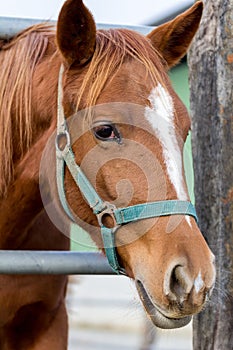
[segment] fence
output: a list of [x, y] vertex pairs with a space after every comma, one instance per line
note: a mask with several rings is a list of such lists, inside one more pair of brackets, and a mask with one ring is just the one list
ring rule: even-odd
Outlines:
[[[17, 18], [5, 17], [1, 17], [0, 15], [0, 38], [3, 39], [7, 39], [15, 35], [21, 31], [32, 25], [34, 25], [43, 22], [43, 20], [37, 19]], [[155, 28], [156, 27], [146, 26], [121, 25], [109, 24], [98, 23], [97, 26], [98, 29], [123, 28], [134, 30], [140, 32], [140, 33], [145, 35]], [[48, 23], [53, 25], [55, 26], [56, 25], [56, 21], [49, 21]]]
[[[106, 275], [115, 274], [110, 267], [106, 258], [99, 253], [91, 253], [59, 251], [0, 251], [0, 274], [65, 274], [69, 275], [78, 274], [85, 274]], [[42, 20], [36, 19], [26, 19], [18, 18], [0, 17], [0, 39], [8, 39], [28, 27], [42, 22]], [[97, 24], [97, 29], [121, 28], [125, 28], [137, 31], [144, 35], [150, 32], [155, 27], [143, 26], [128, 26], [104, 24]], [[55, 26], [57, 22], [53, 21], [47, 22]]]

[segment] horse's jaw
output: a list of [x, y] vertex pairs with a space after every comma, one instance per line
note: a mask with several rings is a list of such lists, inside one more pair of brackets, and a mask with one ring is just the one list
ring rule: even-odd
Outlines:
[[136, 287], [143, 305], [145, 309], [151, 320], [155, 326], [164, 329], [169, 329], [180, 328], [185, 326], [190, 322], [192, 318], [191, 316], [187, 316], [182, 318], [170, 318], [164, 314], [162, 310], [156, 305], [153, 303], [144, 286], [141, 281], [137, 280], [136, 283]]

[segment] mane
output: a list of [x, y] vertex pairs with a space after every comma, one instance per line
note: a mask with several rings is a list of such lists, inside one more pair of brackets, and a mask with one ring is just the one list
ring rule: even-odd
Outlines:
[[32, 83], [32, 78], [35, 67], [40, 61], [44, 54], [48, 44], [48, 39], [52, 32], [51, 27], [45, 24], [41, 24], [29, 28], [6, 42], [0, 41], [0, 67], [1, 65], [0, 76], [1, 85], [0, 94], [0, 156], [1, 161], [0, 180], [0, 197], [6, 193], [7, 187], [12, 179], [14, 174], [13, 166], [14, 160], [14, 156], [13, 140], [17, 134], [17, 158], [21, 158], [23, 154], [29, 149], [32, 141], [32, 107], [31, 103]]
[[101, 30], [97, 31], [96, 49], [93, 56], [78, 93], [77, 100], [76, 111], [86, 108], [88, 118], [88, 108], [97, 104], [97, 100], [105, 86], [116, 74], [126, 60], [135, 59], [142, 63], [146, 69], [147, 76], [151, 78], [155, 85], [159, 83], [166, 89], [165, 80], [166, 82], [166, 76], [163, 59], [151, 44], [150, 40], [136, 32], [125, 29], [111, 29], [109, 30]]
[[[32, 124], [32, 83], [33, 73], [36, 67], [43, 57], [48, 46], [49, 38], [55, 34], [51, 26], [45, 24], [41, 24], [29, 28], [7, 42], [0, 41], [0, 63], [1, 67], [0, 78], [1, 83], [0, 96], [0, 155], [1, 159], [0, 182], [0, 197], [6, 194], [7, 188], [13, 178], [14, 174], [15, 151], [13, 147], [14, 138], [17, 134], [17, 160], [19, 160], [31, 146], [32, 142], [33, 129]], [[166, 75], [162, 61], [159, 57], [159, 53], [155, 50], [148, 39], [137, 33], [129, 30], [123, 29], [115, 30], [111, 29], [107, 31], [97, 30], [96, 44], [96, 48], [80, 87], [76, 96], [76, 110], [87, 108], [96, 105], [98, 98], [106, 85], [115, 75], [126, 60], [135, 59], [142, 63], [146, 69], [147, 76], [151, 78], [155, 85], [159, 83], [165, 88]]]

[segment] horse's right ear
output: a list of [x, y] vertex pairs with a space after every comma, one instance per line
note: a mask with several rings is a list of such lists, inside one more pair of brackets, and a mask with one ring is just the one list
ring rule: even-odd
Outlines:
[[71, 66], [72, 64], [83, 65], [90, 60], [94, 53], [96, 41], [96, 27], [95, 22], [92, 15], [87, 8], [83, 4], [82, 0], [67, 0], [64, 4], [59, 15], [57, 25], [57, 44], [60, 51], [63, 57], [65, 65]]

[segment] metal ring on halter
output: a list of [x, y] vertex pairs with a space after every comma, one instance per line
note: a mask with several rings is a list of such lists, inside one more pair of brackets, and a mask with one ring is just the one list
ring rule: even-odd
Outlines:
[[110, 228], [113, 230], [114, 233], [121, 225], [117, 224], [117, 222], [114, 213], [116, 210], [117, 209], [116, 206], [108, 202], [103, 202], [103, 205], [106, 207], [102, 211], [96, 214], [98, 222], [100, 226], [101, 227], [106, 226], [104, 223], [104, 219], [108, 217], [110, 217], [112, 221], [113, 225], [112, 224]]
[[69, 131], [65, 130], [56, 135], [55, 143], [56, 147], [57, 154], [60, 158], [64, 158], [65, 154], [66, 155], [70, 148], [71, 143]]

